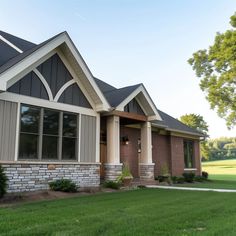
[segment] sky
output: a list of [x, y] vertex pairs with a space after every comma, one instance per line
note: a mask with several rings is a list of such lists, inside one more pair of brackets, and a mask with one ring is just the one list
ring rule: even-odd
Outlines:
[[209, 133], [211, 138], [226, 136], [236, 136], [235, 128], [230, 131], [226, 128], [225, 121], [217, 116], [216, 111], [211, 110], [203, 92], [199, 89], [199, 80], [195, 75], [187, 61], [195, 51], [206, 48], [213, 43], [216, 32], [223, 32], [230, 27], [229, 18], [236, 10], [236, 0], [126, 0], [20, 0], [0, 0], [0, 29], [33, 42], [39, 43], [63, 31], [67, 31], [85, 60], [93, 75], [117, 87], [122, 87], [139, 83], [143, 83], [158, 108], [176, 118], [186, 114], [193, 113], [202, 115], [209, 126]]

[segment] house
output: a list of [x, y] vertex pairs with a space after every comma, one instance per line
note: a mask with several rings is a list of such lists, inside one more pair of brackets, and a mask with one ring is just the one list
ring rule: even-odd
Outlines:
[[146, 180], [152, 180], [155, 176], [160, 175], [163, 166], [167, 166], [172, 175], [181, 175], [185, 171], [192, 171], [199, 175], [201, 174], [199, 143], [202, 134], [178, 121], [167, 114], [157, 109], [155, 105], [143, 84], [139, 84], [122, 88], [117, 88], [94, 77], [67, 33], [63, 32], [37, 45], [33, 43], [7, 33], [0, 30], [0, 163], [4, 168], [9, 180], [8, 192], [29, 191], [48, 188], [48, 182], [55, 179], [68, 178], [80, 185], [90, 187], [99, 185], [101, 177], [107, 180], [114, 180], [120, 175], [123, 163], [128, 164], [134, 177]]

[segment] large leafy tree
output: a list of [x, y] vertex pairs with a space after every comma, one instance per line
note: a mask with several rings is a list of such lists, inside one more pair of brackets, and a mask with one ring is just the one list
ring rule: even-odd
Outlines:
[[[181, 116], [179, 120], [183, 123], [199, 131], [204, 134], [207, 139], [208, 135], [208, 127], [207, 123], [201, 115], [195, 114], [191, 113], [193, 114], [188, 114]], [[209, 158], [209, 154], [210, 150], [206, 140], [202, 140], [204, 141], [201, 141], [200, 146], [201, 151], [201, 155], [203, 159], [207, 159]]]
[[207, 123], [202, 116], [197, 114], [192, 113], [190, 114], [186, 114], [181, 116], [179, 120], [183, 123], [197, 130], [202, 133], [206, 136], [208, 136], [208, 127]]
[[236, 123], [236, 12], [230, 19], [230, 23], [232, 28], [223, 33], [218, 33], [216, 34], [214, 43], [208, 49], [200, 50], [194, 53], [192, 57], [188, 61], [192, 67], [198, 77], [201, 78], [200, 83], [200, 88], [204, 91], [212, 109], [216, 109], [218, 115], [226, 120], [226, 124], [228, 128], [232, 128]]

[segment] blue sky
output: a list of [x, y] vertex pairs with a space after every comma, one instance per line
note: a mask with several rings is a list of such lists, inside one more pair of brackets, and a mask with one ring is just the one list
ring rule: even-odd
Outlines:
[[228, 0], [152, 0], [92, 0], [83, 1], [75, 0], [1, 0], [0, 17], [0, 29], [34, 42], [39, 43], [60, 32], [66, 30], [69, 34], [81, 53], [90, 69], [95, 76], [118, 87], [130, 85], [143, 82], [158, 108], [177, 118], [186, 113], [194, 113], [201, 114], [208, 123], [211, 137], [228, 136], [235, 136], [235, 130], [228, 131], [223, 120], [218, 117], [215, 111], [210, 110], [209, 105], [198, 85], [199, 81], [186, 61], [196, 50], [206, 48], [211, 44], [217, 31], [224, 32], [229, 26], [229, 18], [236, 10], [236, 0]]

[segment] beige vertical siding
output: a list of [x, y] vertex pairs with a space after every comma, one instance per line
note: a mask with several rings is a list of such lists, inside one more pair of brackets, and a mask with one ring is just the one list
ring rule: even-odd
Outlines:
[[80, 150], [80, 161], [83, 162], [95, 162], [96, 160], [96, 117], [89, 116], [85, 115], [81, 115], [81, 125]]
[[14, 161], [15, 148], [16, 132], [17, 112], [17, 103], [0, 100], [0, 160], [9, 161]]

